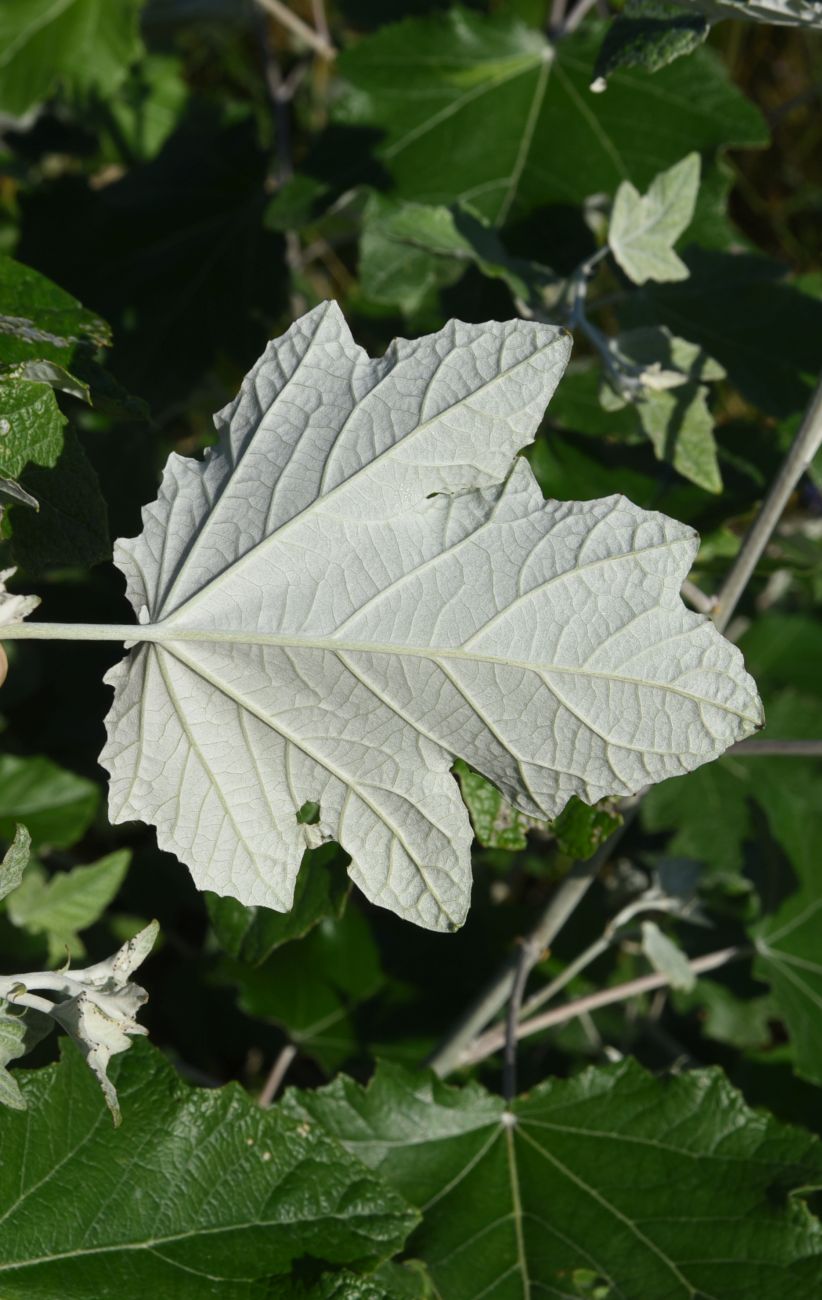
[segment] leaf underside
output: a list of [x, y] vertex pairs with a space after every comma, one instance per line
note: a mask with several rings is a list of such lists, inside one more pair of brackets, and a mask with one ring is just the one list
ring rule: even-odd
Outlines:
[[[336, 305], [323, 303], [270, 345], [232, 404], [216, 417], [221, 440], [201, 462], [171, 455], [157, 501], [144, 510], [144, 532], [116, 548], [145, 637], [107, 677], [116, 693], [101, 761], [111, 774], [110, 811], [114, 822], [142, 818], [156, 824], [159, 843], [189, 864], [198, 886], [281, 911], [289, 909], [303, 851], [324, 839], [336, 839], [351, 856], [350, 875], [372, 901], [426, 927], [445, 931], [463, 923], [470, 897], [470, 825], [450, 768], [458, 755], [487, 777], [526, 815], [551, 819], [573, 794], [590, 803], [694, 768], [761, 724], [760, 701], [738, 653], [705, 618], [685, 610], [678, 593], [697, 546], [692, 529], [615, 496], [588, 503], [545, 502], [528, 464], [515, 454], [531, 440], [567, 360], [571, 341], [561, 329], [531, 322], [451, 323], [437, 335], [394, 343], [379, 361], [357, 348]], [[297, 820], [305, 803], [320, 805], [316, 824]]]

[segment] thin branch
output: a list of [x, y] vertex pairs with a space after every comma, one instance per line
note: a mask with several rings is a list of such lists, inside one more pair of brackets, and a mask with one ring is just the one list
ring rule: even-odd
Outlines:
[[529, 975], [540, 955], [540, 950], [534, 947], [533, 943], [526, 940], [522, 943], [512, 989], [507, 1008], [503, 1068], [503, 1096], [507, 1103], [516, 1097], [516, 1071], [517, 1027], [520, 1018], [523, 994]]
[[258, 1097], [258, 1103], [261, 1108], [268, 1108], [272, 1103], [294, 1059], [298, 1053], [297, 1047], [292, 1044], [286, 1044], [275, 1059], [264, 1085]]
[[820, 380], [810, 402], [797, 435], [763, 503], [758, 515], [743, 541], [739, 552], [719, 592], [713, 618], [720, 631], [724, 631], [730, 620], [753, 572], [769, 541], [797, 484], [822, 444], [822, 380]]
[[548, 28], [549, 33], [553, 35], [559, 33], [562, 29], [566, 11], [568, 0], [552, 0], [552, 4]]
[[769, 740], [747, 739], [731, 745], [725, 752], [729, 755], [738, 755], [746, 757], [766, 757], [777, 756], [822, 758], [822, 740]]
[[[610, 858], [617, 844], [633, 820], [640, 796], [636, 794], [622, 804], [623, 822], [589, 860], [575, 864], [558, 887], [526, 941], [538, 953], [548, 948], [586, 893], [601, 869]], [[448, 1074], [460, 1064], [469, 1045], [498, 1014], [512, 995], [520, 960], [518, 952], [508, 958], [425, 1063], [442, 1077]]]
[[716, 606], [716, 597], [707, 595], [694, 583], [687, 579], [682, 582], [680, 590], [682, 596], [698, 613], [711, 614]]
[[305, 22], [280, 0], [257, 0], [258, 4], [265, 9], [274, 17], [313, 50], [320, 57], [326, 60], [333, 60], [337, 54], [337, 50], [328, 39]]
[[[654, 973], [590, 994], [521, 1022], [516, 1028], [516, 1036], [518, 1040], [567, 1022], [583, 1014], [668, 986], [669, 976], [663, 973]], [[499, 1051], [505, 1041], [505, 1031], [499, 1026], [482, 1035], [461, 1057], [459, 1064], [465, 1066], [474, 1064]], [[704, 955], [688, 963], [693, 975], [703, 974], [750, 954], [748, 949], [732, 947]]]
[[577, 29], [590, 10], [596, 7], [598, 0], [579, 0], [576, 6], [570, 13], [562, 26], [561, 35], [565, 36], [571, 33]]
[[329, 26], [327, 18], [324, 0], [312, 0], [312, 10], [314, 26], [321, 39], [326, 43], [329, 48], [333, 48]]

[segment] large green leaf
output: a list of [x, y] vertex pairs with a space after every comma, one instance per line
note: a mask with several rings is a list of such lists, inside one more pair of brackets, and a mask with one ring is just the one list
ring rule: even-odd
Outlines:
[[306, 1125], [275, 1108], [264, 1112], [236, 1084], [223, 1089], [194, 1089], [182, 1083], [159, 1052], [139, 1043], [111, 1068], [123, 1108], [123, 1128], [112, 1128], [95, 1083], [77, 1051], [66, 1047], [60, 1065], [17, 1074], [29, 1110], [0, 1114], [0, 1291], [6, 1300], [86, 1300], [147, 1295], [177, 1300], [263, 1300], [271, 1294], [270, 1279], [290, 1273], [293, 1261], [305, 1255], [332, 1263], [359, 1265], [395, 1253], [416, 1218], [401, 1198], [316, 1125]]
[[106, 324], [97, 316], [83, 307], [74, 297], [35, 270], [5, 255], [0, 255], [0, 362], [7, 364], [31, 362], [44, 359], [69, 368], [78, 348], [84, 344], [89, 347], [106, 346], [110, 341], [110, 333]]
[[71, 92], [84, 93], [94, 89], [105, 95], [114, 90], [125, 74], [127, 67], [140, 53], [139, 12], [144, 0], [24, 0], [5, 0], [0, 12], [0, 110], [18, 117], [45, 99], [60, 85]]
[[57, 872], [49, 878], [33, 864], [10, 899], [7, 908], [10, 920], [30, 933], [48, 936], [49, 960], [55, 964], [65, 960], [67, 949], [72, 957], [84, 956], [85, 948], [77, 933], [95, 923], [117, 894], [128, 869], [131, 855], [128, 850], [120, 850], [106, 856], [95, 863], [76, 867], [66, 872]]
[[410, 1250], [427, 1263], [439, 1294], [451, 1300], [518, 1300], [527, 1295], [574, 1296], [576, 1270], [588, 1270], [626, 1300], [728, 1300], [755, 1295], [758, 1300], [816, 1300], [822, 1261], [822, 1228], [806, 1211], [796, 1194], [822, 1183], [822, 1150], [816, 1138], [749, 1110], [719, 1071], [702, 1071], [662, 1080], [626, 1061], [567, 1080], [547, 1080], [505, 1111], [502, 1100], [473, 1085], [457, 1091], [429, 1078], [383, 1065], [367, 1090], [342, 1077], [318, 1093], [289, 1094], [286, 1103], [294, 1115], [316, 1120], [423, 1212], [423, 1223], [409, 1243]]
[[540, 33], [509, 17], [486, 18], [456, 7], [441, 16], [409, 20], [385, 28], [345, 53], [340, 66], [352, 89], [337, 109], [342, 123], [378, 128], [383, 134], [376, 153], [389, 169], [399, 194], [419, 202], [446, 204], [464, 200], [497, 225], [520, 216], [542, 204], [581, 202], [593, 193], [613, 193], [625, 179], [641, 187], [693, 150], [712, 151], [727, 144], [752, 145], [765, 143], [759, 115], [730, 84], [717, 61], [703, 50], [683, 69], [676, 64], [652, 81], [642, 74], [619, 74], [610, 83], [607, 97], [591, 94], [589, 84], [600, 28], [578, 32], [553, 49]]
[[90, 823], [99, 800], [99, 789], [95, 784], [60, 767], [45, 757], [21, 757], [4, 754], [0, 759], [0, 835], [10, 838], [18, 821], [25, 824], [35, 845], [46, 844], [58, 848], [68, 847], [80, 839]]

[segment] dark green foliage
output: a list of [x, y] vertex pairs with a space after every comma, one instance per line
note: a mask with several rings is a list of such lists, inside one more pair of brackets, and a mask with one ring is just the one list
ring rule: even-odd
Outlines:
[[[535, 824], [465, 763], [454, 768], [475, 831], [473, 909], [459, 934], [426, 934], [367, 904], [348, 879], [346, 855], [327, 843], [307, 851], [287, 915], [198, 892], [144, 826], [108, 823], [98, 759], [117, 643], [8, 643], [9, 674], [0, 691], [0, 829], [2, 977], [104, 960], [156, 915], [162, 935], [145, 969], [144, 1040], [111, 1060], [124, 1120], [115, 1131], [92, 1073], [46, 1017], [0, 992], [0, 1288], [4, 1300], [470, 1300], [552, 1295], [600, 1300], [817, 1300], [822, 1290], [819, 1214], [822, 1059], [822, 779], [819, 759], [736, 753], [651, 789], [637, 812], [573, 799], [554, 822]], [[591, 12], [570, 34], [547, 0], [300, 1], [287, 7], [310, 25], [324, 8], [338, 59], [326, 60], [254, 0], [7, 0], [0, 17], [0, 494], [0, 570], [19, 565], [10, 588], [42, 597], [34, 619], [120, 624], [133, 618], [109, 561], [112, 537], [134, 535], [170, 451], [199, 457], [214, 439], [211, 414], [229, 402], [266, 341], [323, 298], [335, 297], [370, 354], [446, 323], [536, 316], [572, 330], [574, 355], [528, 456], [545, 496], [582, 500], [619, 493], [699, 529], [703, 542], [690, 579], [706, 597], [717, 591], [797, 429], [822, 365], [822, 265], [812, 237], [822, 181], [814, 107], [822, 66], [822, 35], [725, 23], [711, 34], [696, 5], [630, 0], [607, 26]], [[822, 468], [817, 454], [758, 565], [731, 627], [765, 700], [765, 740], [822, 740]], [[433, 1080], [422, 1064], [500, 970], [511, 972], [558, 886], [619, 830], [597, 882], [534, 962], [524, 1004], [554, 981], [554, 1025], [519, 1042], [517, 1101], [501, 1099], [499, 1042], [455, 1070], [456, 1089]], [[634, 284], [607, 249], [611, 203], [625, 180], [640, 192], [695, 150], [702, 172], [693, 220], [671, 244], [688, 278]], [[650, 975], [646, 922], [688, 959], [732, 952], [689, 990], [626, 995], [618, 987]], [[593, 1010], [564, 1005], [615, 988], [619, 999]], [[318, 808], [307, 803], [297, 818], [315, 844]], [[597, 954], [565, 983], [570, 962]]]

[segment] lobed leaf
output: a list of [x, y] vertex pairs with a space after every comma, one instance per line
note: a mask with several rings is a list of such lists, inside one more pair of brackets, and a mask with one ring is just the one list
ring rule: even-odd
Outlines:
[[822, 1180], [822, 1150], [816, 1138], [749, 1109], [719, 1071], [705, 1070], [659, 1080], [628, 1059], [614, 1066], [587, 1070], [572, 1080], [547, 1080], [505, 1109], [503, 1101], [473, 1084], [458, 1090], [383, 1064], [366, 1090], [344, 1077], [317, 1093], [287, 1093], [286, 1109], [317, 1121], [424, 1214], [422, 1224], [409, 1241], [409, 1250], [428, 1265], [437, 1293], [452, 1300], [471, 1300], [483, 1294], [504, 1300], [530, 1294], [572, 1296], [571, 1274], [584, 1268], [626, 1300], [723, 1300], [750, 1294], [761, 1300], [782, 1300], [787, 1284], [793, 1297], [815, 1300], [822, 1258], [822, 1228], [797, 1198]]
[[[470, 893], [470, 826], [450, 769], [457, 756], [485, 775], [527, 817], [552, 818], [574, 793], [589, 803], [698, 766], [761, 724], [760, 704], [738, 653], [705, 618], [685, 610], [678, 593], [696, 548], [693, 531], [616, 496], [584, 504], [545, 502], [527, 462], [511, 458], [531, 438], [568, 357], [566, 332], [530, 322], [449, 325], [437, 335], [395, 343], [375, 362], [355, 345], [335, 304], [323, 304], [271, 345], [245, 381], [239, 397], [217, 417], [221, 442], [201, 463], [171, 455], [158, 501], [144, 511], [144, 533], [116, 548], [143, 641], [106, 679], [116, 688], [102, 761], [111, 774], [110, 815], [117, 822], [141, 817], [157, 825], [159, 843], [189, 863], [199, 887], [281, 911], [289, 909], [304, 848], [334, 837], [351, 856], [350, 876], [372, 901], [431, 929], [452, 929], [465, 919]], [[306, 802], [320, 807], [316, 824], [304, 824], [298, 815]]]

